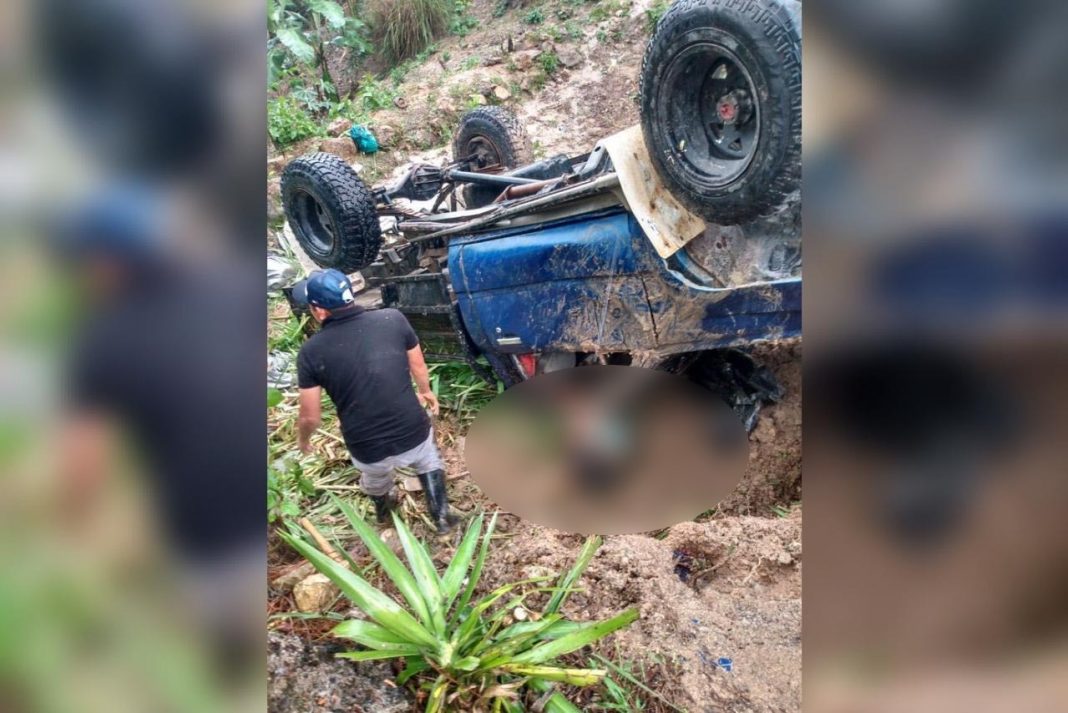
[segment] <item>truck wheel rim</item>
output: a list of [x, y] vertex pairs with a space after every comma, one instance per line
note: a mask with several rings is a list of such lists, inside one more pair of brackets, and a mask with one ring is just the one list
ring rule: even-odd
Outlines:
[[727, 184], [738, 178], [752, 162], [760, 137], [760, 109], [756, 90], [749, 72], [735, 54], [724, 46], [709, 42], [695, 42], [676, 54], [668, 66], [660, 86], [659, 103], [666, 108], [668, 119], [666, 127], [673, 151], [684, 165], [704, 179], [720, 184]]
[[493, 167], [501, 165], [501, 151], [491, 140], [483, 136], [475, 136], [468, 140], [465, 146], [464, 153], [465, 157], [473, 157], [475, 168], [479, 170]]
[[322, 203], [309, 193], [305, 191], [298, 191], [295, 196], [294, 205], [297, 228], [304, 239], [309, 249], [319, 255], [328, 255], [333, 249], [336, 240], [334, 224]]

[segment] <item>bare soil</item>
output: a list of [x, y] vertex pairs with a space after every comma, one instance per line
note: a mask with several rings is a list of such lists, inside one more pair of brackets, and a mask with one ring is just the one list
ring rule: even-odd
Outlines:
[[[642, 678], [672, 705], [690, 711], [798, 711], [801, 703], [801, 344], [797, 340], [758, 346], [754, 355], [773, 370], [787, 391], [783, 402], [764, 408], [750, 439], [750, 466], [732, 496], [695, 522], [685, 522], [658, 533], [608, 537], [564, 611], [578, 620], [609, 616], [636, 605], [642, 616], [634, 625], [597, 645], [596, 653], [645, 668]], [[505, 102], [524, 120], [538, 156], [589, 151], [599, 139], [637, 123], [638, 73], [648, 33], [644, 12], [649, 0], [626, 3], [540, 4], [547, 21], [536, 27], [522, 21], [528, 8], [514, 9], [495, 19], [492, 0], [473, 0], [472, 13], [481, 20], [478, 30], [463, 38], [442, 38], [435, 56], [410, 72], [399, 88], [405, 108], [376, 112], [372, 126], [386, 146], [374, 161], [358, 159], [372, 181], [411, 160], [441, 160], [447, 155], [452, 129], [473, 95], [503, 84], [513, 94]], [[568, 569], [581, 547], [582, 538], [543, 528], [504, 514], [482, 584], [487, 589], [503, 582]], [[450, 499], [462, 511], [493, 507], [466, 476], [449, 482]], [[461, 425], [444, 423], [437, 427], [450, 474], [463, 470]], [[535, 48], [578, 62], [541, 78], [537, 63], [521, 69], [515, 55]], [[332, 623], [290, 622], [275, 625], [308, 641], [323, 640]], [[582, 31], [579, 38], [546, 39], [546, 25], [564, 27], [555, 10], [573, 13], [569, 20]], [[436, 560], [447, 562], [453, 548], [416, 529], [434, 544]], [[293, 565], [292, 553], [273, 551], [273, 573]], [[592, 709], [594, 693], [574, 691], [572, 697], [583, 709]], [[272, 598], [272, 613], [292, 609], [291, 601], [277, 593]], [[317, 146], [318, 139], [286, 151], [292, 157]], [[662, 699], [648, 698], [648, 710], [671, 710]], [[722, 657], [731, 659], [731, 672], [716, 664]], [[275, 160], [271, 173], [276, 181], [280, 162]]]

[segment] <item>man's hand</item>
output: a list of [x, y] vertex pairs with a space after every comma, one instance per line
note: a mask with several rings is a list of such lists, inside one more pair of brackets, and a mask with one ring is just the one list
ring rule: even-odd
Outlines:
[[299, 393], [298, 440], [300, 451], [305, 454], [310, 454], [312, 450], [310, 440], [311, 436], [321, 423], [321, 387], [314, 387], [310, 388], [300, 388]]
[[421, 348], [418, 344], [407, 351], [410, 372], [416, 385], [416, 391], [420, 402], [424, 408], [429, 408], [432, 414], [437, 416], [439, 412], [439, 404], [436, 396], [431, 389], [428, 370]]
[[424, 408], [429, 408], [432, 414], [436, 417], [439, 413], [439, 403], [437, 397], [433, 392], [429, 390], [425, 392], [419, 392], [418, 395], [420, 402]]

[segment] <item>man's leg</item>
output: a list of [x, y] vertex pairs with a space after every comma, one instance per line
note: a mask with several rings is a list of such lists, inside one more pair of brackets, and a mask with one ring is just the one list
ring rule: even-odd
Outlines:
[[361, 473], [361, 487], [366, 494], [370, 496], [374, 504], [377, 522], [381, 524], [388, 524], [390, 513], [397, 505], [397, 500], [392, 492], [394, 483], [393, 478], [393, 465], [388, 460], [377, 463], [369, 464], [361, 463], [353, 458], [354, 465]]
[[428, 508], [439, 533], [444, 534], [450, 531], [460, 520], [457, 516], [449, 512], [443, 466], [435, 441], [433, 428], [425, 441], [418, 448], [411, 466], [415, 468], [424, 491]]

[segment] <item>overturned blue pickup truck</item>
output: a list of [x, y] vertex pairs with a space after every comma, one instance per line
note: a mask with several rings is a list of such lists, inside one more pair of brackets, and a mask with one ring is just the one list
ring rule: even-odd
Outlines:
[[405, 313], [419, 334], [429, 358], [462, 358], [487, 379], [498, 378], [508, 386], [547, 371], [590, 363], [628, 364], [696, 374], [746, 403], [777, 396], [774, 381], [740, 349], [758, 342], [801, 335], [800, 171], [801, 85], [799, 2], [766, 0], [747, 4], [679, 1], [662, 18], [647, 49], [641, 74], [641, 124], [600, 141], [589, 153], [533, 161], [530, 140], [516, 118], [502, 107], [482, 107], [462, 116], [447, 165], [415, 164], [396, 183], [369, 188], [342, 158], [319, 152], [288, 163], [282, 177], [283, 204], [293, 236], [310, 258], [321, 266], [361, 273], [366, 288], [357, 299], [367, 306], [391, 306]]

